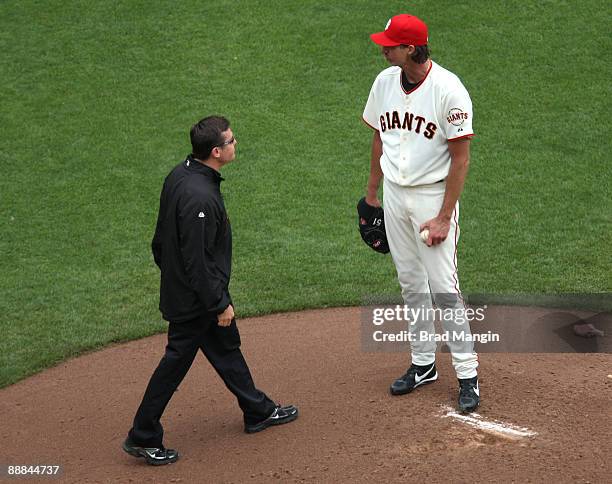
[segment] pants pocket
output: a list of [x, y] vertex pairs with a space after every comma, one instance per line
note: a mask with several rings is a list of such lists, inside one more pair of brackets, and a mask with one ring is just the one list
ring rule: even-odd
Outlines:
[[241, 345], [241, 341], [240, 336], [237, 325], [235, 319], [233, 319], [230, 325], [225, 327], [217, 325], [215, 325], [215, 331], [222, 348], [227, 351], [238, 349]]

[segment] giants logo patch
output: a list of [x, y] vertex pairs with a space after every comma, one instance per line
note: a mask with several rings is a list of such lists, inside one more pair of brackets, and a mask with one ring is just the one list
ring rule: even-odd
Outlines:
[[464, 121], [468, 119], [468, 113], [463, 112], [460, 108], [453, 108], [449, 110], [447, 118], [447, 122], [455, 126], [461, 126], [464, 122]]

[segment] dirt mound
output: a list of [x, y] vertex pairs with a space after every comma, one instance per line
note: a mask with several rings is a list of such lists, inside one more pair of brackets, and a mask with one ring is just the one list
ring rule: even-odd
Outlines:
[[362, 351], [359, 308], [348, 308], [275, 315], [239, 321], [244, 352], [258, 386], [279, 402], [299, 405], [300, 417], [296, 422], [253, 435], [243, 434], [241, 414], [237, 404], [203, 356], [199, 356], [164, 414], [165, 444], [180, 450], [181, 458], [176, 464], [155, 468], [123, 453], [120, 448], [149, 377], [164, 351], [165, 334], [119, 345], [72, 360], [0, 391], [2, 465], [62, 465], [61, 482], [300, 482], [587, 482], [605, 482], [611, 474], [612, 396], [612, 356], [608, 354], [523, 354], [481, 353], [480, 358], [481, 406], [479, 420], [530, 430], [534, 436], [518, 437], [474, 426], [448, 415], [448, 408], [455, 405], [457, 384], [448, 354], [438, 354], [439, 381], [400, 398], [389, 396], [388, 385], [408, 367], [408, 353], [369, 353]]

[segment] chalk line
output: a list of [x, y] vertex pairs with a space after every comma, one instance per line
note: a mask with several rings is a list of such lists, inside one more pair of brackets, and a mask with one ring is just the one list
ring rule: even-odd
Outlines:
[[537, 433], [527, 428], [493, 420], [488, 419], [477, 413], [465, 414], [459, 413], [447, 405], [441, 408], [446, 412], [442, 417], [447, 418], [449, 417], [484, 431], [499, 434], [516, 439], [535, 436]]

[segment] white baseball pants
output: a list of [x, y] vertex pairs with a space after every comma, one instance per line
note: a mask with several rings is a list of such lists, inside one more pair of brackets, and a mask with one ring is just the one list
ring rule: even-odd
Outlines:
[[[429, 247], [421, 240], [419, 230], [421, 224], [437, 216], [442, 206], [446, 184], [443, 182], [415, 187], [403, 187], [385, 179], [383, 187], [383, 202], [385, 218], [385, 226], [391, 254], [396, 268], [404, 302], [408, 307], [423, 308], [422, 314], [432, 314], [432, 297], [437, 309], [450, 312], [461, 310], [455, 314], [466, 311], [459, 287], [456, 255], [459, 232], [458, 218], [459, 214], [459, 203], [457, 202], [450, 224], [448, 238], [441, 244]], [[410, 324], [409, 331], [415, 336], [411, 342], [412, 363], [418, 365], [428, 365], [434, 362], [437, 343], [433, 337], [427, 338], [423, 335], [435, 335], [434, 318], [424, 316], [416, 319]], [[477, 355], [473, 350], [473, 343], [452, 338], [447, 344], [451, 352], [453, 365], [458, 378], [471, 378], [476, 376], [478, 363]], [[469, 322], [461, 317], [449, 319], [445, 318], [441, 320], [443, 330], [452, 335], [462, 333], [468, 341], [471, 336]]]

